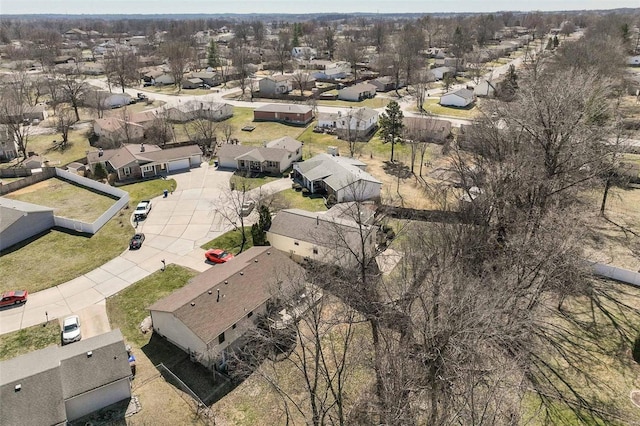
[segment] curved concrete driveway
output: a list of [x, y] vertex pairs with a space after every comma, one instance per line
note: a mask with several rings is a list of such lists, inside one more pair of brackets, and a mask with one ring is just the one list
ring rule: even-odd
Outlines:
[[[127, 250], [117, 257], [98, 268], [75, 279], [52, 288], [31, 294], [26, 304], [20, 307], [0, 309], [0, 334], [39, 324], [52, 319], [63, 317], [98, 303], [141, 279], [162, 268], [162, 259], [168, 264], [175, 263], [201, 272], [212, 266], [204, 262], [204, 250], [199, 246], [231, 229], [232, 225], [214, 211], [223, 208], [228, 199], [229, 180], [233, 172], [218, 170], [204, 162], [200, 167], [170, 176], [177, 181], [177, 190], [166, 198], [159, 196], [152, 200], [153, 206], [147, 219], [139, 223], [137, 231], [145, 233], [146, 239], [141, 249], [133, 251]], [[258, 190], [268, 194], [290, 188], [290, 179], [281, 179], [263, 186], [248, 195], [256, 197]], [[251, 224], [256, 216], [255, 212], [245, 220], [245, 224]]]

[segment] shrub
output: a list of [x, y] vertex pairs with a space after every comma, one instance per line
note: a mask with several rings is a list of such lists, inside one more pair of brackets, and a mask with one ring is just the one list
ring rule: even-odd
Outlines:
[[632, 351], [633, 358], [636, 362], [640, 364], [640, 336], [639, 336], [635, 339]]
[[306, 188], [302, 188], [302, 192], [303, 196], [308, 196], [310, 193], [309, 189], [305, 187]]

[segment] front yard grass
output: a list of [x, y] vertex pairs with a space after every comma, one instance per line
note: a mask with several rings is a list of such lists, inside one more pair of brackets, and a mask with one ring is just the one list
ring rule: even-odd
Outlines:
[[56, 319], [43, 324], [33, 326], [9, 333], [0, 335], [0, 361], [2, 361], [53, 345], [59, 344], [61, 339], [60, 334], [61, 332], [58, 320]]
[[114, 204], [116, 200], [108, 196], [89, 189], [58, 178], [51, 178], [14, 192], [4, 195], [7, 198], [37, 204], [44, 206], [53, 208], [55, 215], [87, 222], [93, 222], [110, 207]]
[[298, 192], [293, 189], [287, 189], [274, 194], [274, 204], [282, 208], [295, 208], [310, 211], [326, 211], [327, 209], [324, 203], [324, 198], [320, 195], [312, 194], [308, 196], [304, 196], [301, 192]]
[[[227, 232], [201, 246], [205, 250], [213, 248], [219, 248], [235, 254], [239, 252], [242, 240], [242, 236], [241, 229], [239, 228]], [[246, 240], [244, 250], [250, 249], [253, 245], [253, 241], [251, 233], [251, 226], [244, 226]]]
[[149, 315], [148, 307], [157, 301], [187, 284], [199, 272], [177, 265], [171, 264], [166, 267], [164, 272], [158, 271], [146, 277], [107, 299], [106, 304], [107, 312], [112, 329], [120, 328], [126, 339], [139, 347], [144, 346], [149, 340], [152, 333], [142, 334], [139, 327], [144, 318]]
[[245, 177], [235, 174], [231, 176], [230, 185], [237, 190], [242, 190], [243, 187], [248, 191], [259, 187], [266, 184], [280, 179], [280, 177], [268, 176], [260, 176], [253, 178]]
[[[79, 235], [54, 229], [25, 241], [0, 254], [0, 268], [2, 275], [0, 282], [0, 291], [15, 289], [26, 289], [30, 292], [43, 290], [71, 280], [96, 268], [116, 257], [127, 249], [128, 242], [134, 230], [130, 223], [131, 208], [122, 210], [110, 220], [94, 236]], [[152, 198], [160, 194], [169, 185], [175, 186], [175, 180], [153, 180], [120, 187], [130, 193], [130, 206], [135, 206], [140, 200]]]

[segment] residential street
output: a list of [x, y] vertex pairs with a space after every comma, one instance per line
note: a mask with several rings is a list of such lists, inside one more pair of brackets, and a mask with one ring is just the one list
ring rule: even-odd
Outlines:
[[[146, 238], [141, 250], [126, 250], [119, 256], [98, 268], [70, 281], [49, 289], [30, 294], [27, 303], [19, 307], [3, 308], [0, 312], [0, 334], [39, 324], [52, 319], [61, 318], [96, 304], [103, 303], [105, 299], [163, 267], [163, 258], [166, 264], [175, 263], [201, 272], [212, 266], [204, 262], [204, 250], [199, 246], [232, 229], [231, 224], [214, 211], [223, 208], [228, 199], [226, 193], [232, 172], [218, 170], [203, 162], [201, 167], [170, 176], [177, 181], [177, 191], [165, 198], [159, 196], [152, 199], [153, 207], [147, 219], [138, 225], [137, 232], [145, 233]], [[273, 193], [291, 187], [290, 179], [280, 179], [249, 192], [248, 197], [256, 197], [259, 191]], [[255, 211], [245, 221], [245, 225], [250, 225], [258, 215]]]

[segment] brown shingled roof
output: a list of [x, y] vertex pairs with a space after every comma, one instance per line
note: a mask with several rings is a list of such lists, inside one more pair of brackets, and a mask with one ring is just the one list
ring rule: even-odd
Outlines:
[[[218, 265], [193, 278], [190, 283], [149, 307], [150, 311], [170, 312], [207, 344], [246, 315], [266, 302], [271, 296], [277, 285], [285, 289], [303, 281], [304, 269], [283, 253], [270, 247], [253, 247], [226, 263]], [[218, 300], [218, 290], [221, 296]]]

